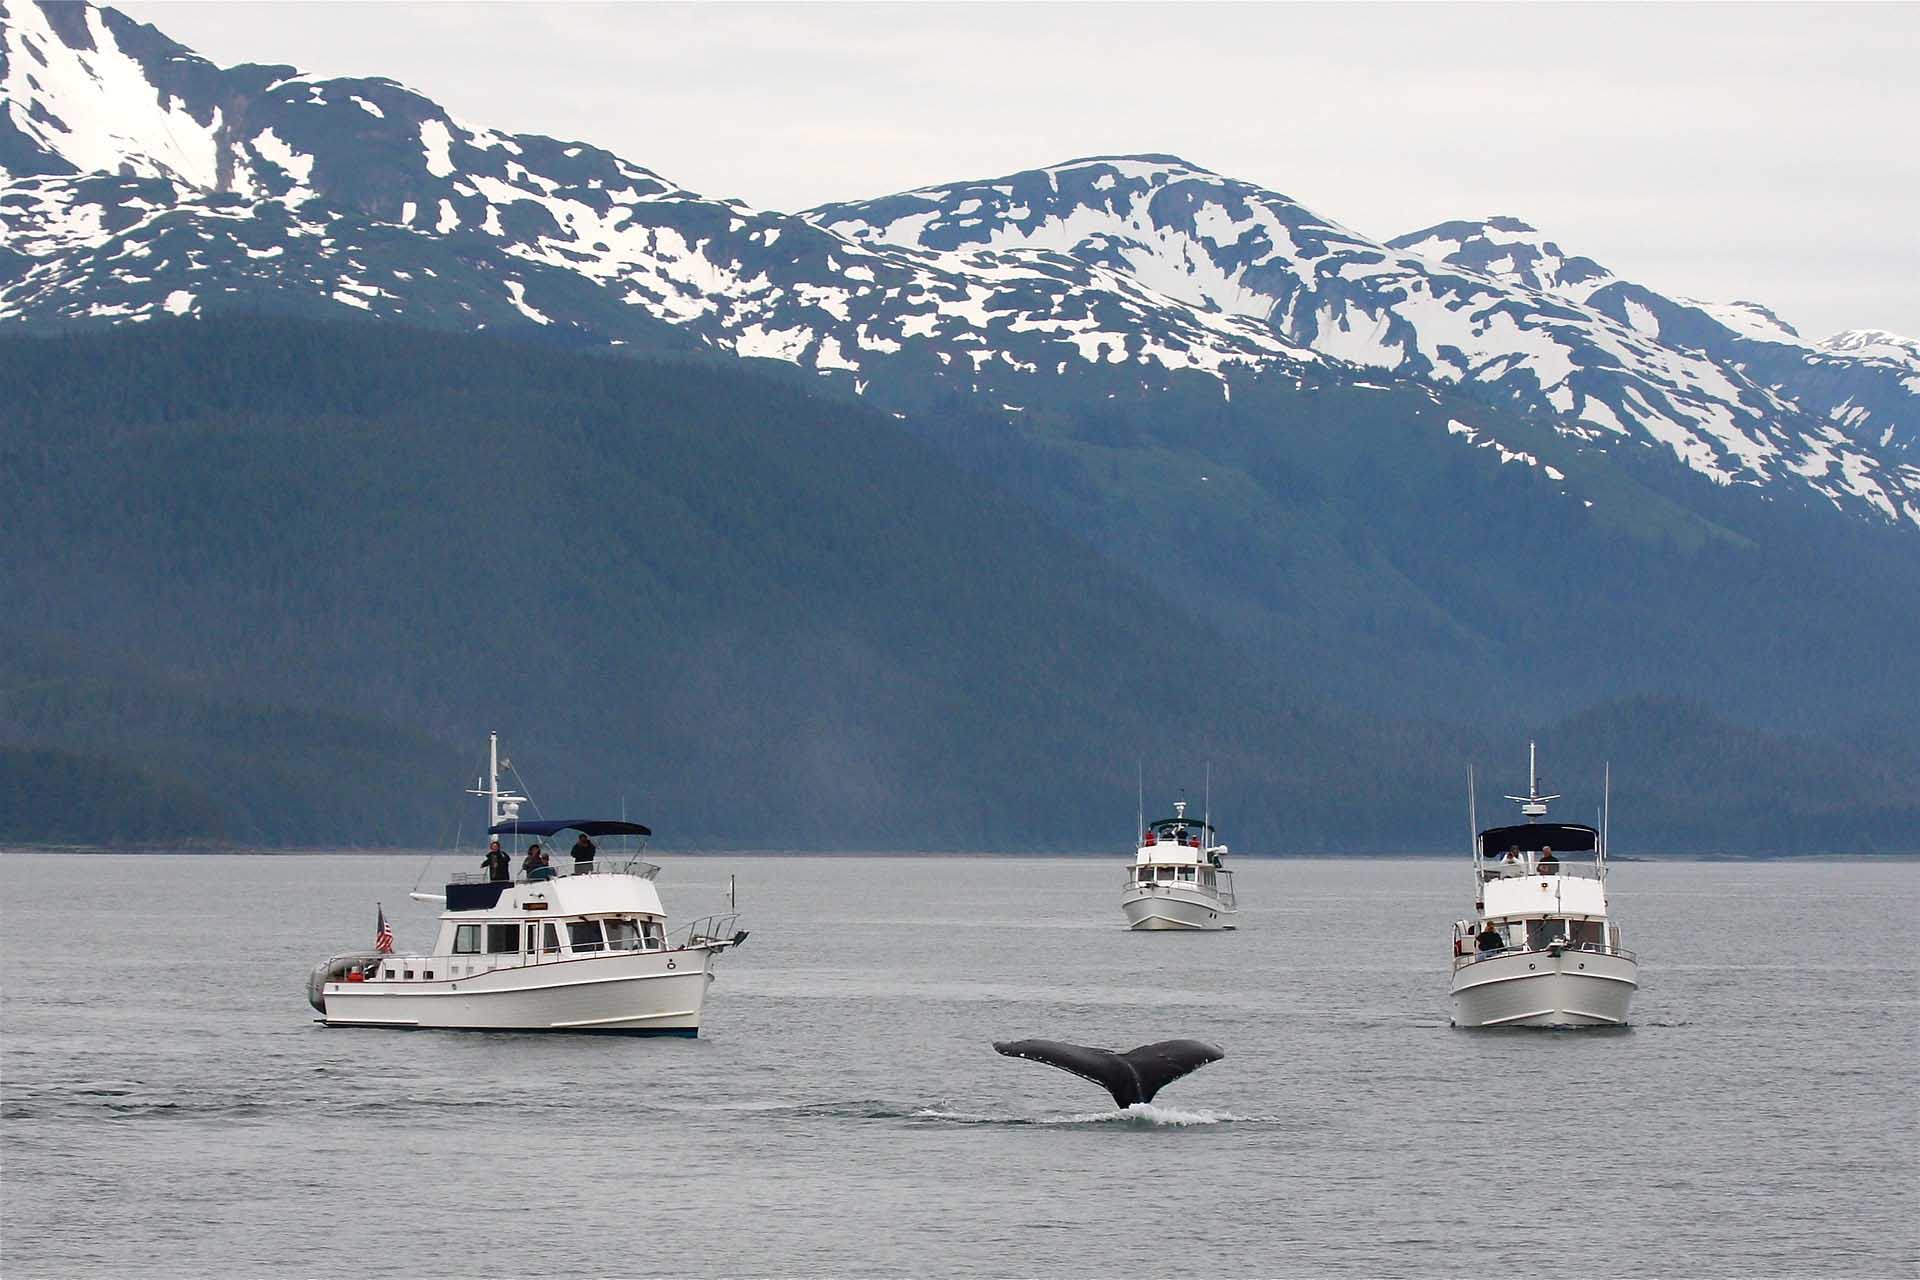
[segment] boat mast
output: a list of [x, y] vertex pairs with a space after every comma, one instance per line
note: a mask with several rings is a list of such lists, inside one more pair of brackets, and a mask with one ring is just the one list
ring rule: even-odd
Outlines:
[[1519, 804], [1524, 818], [1530, 823], [1535, 819], [1546, 815], [1548, 811], [1548, 802], [1561, 798], [1558, 794], [1542, 796], [1538, 791], [1535, 742], [1529, 741], [1529, 788], [1526, 796], [1507, 795], [1506, 798]]
[[520, 805], [529, 798], [509, 790], [503, 791], [498, 783], [502, 764], [511, 769], [511, 761], [503, 762], [499, 754], [497, 732], [489, 732], [489, 762], [487, 778], [476, 781], [476, 786], [469, 790], [469, 794], [484, 798], [487, 806], [487, 829], [518, 819]]

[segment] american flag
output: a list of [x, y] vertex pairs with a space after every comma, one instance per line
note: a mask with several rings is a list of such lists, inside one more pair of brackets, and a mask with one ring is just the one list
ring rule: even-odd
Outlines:
[[384, 914], [383, 908], [377, 905], [378, 915], [377, 929], [374, 947], [377, 952], [385, 954], [392, 954], [394, 950], [394, 936], [393, 931]]

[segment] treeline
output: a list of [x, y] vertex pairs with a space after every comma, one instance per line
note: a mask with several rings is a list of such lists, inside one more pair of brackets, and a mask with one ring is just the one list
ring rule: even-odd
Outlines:
[[[478, 809], [461, 794], [496, 727], [548, 811], [626, 811], [649, 820], [665, 844], [787, 848], [1082, 849], [1125, 845], [1142, 763], [1152, 805], [1198, 783], [1209, 759], [1234, 846], [1252, 851], [1386, 851], [1457, 846], [1464, 764], [1521, 760], [1526, 734], [1558, 717], [1503, 701], [1482, 717], [1440, 716], [1435, 685], [1463, 669], [1419, 654], [1506, 628], [1506, 619], [1476, 622], [1373, 541], [1404, 515], [1363, 516], [1438, 482], [1388, 449], [1340, 463], [1337, 428], [1292, 403], [1299, 462], [1235, 455], [1194, 416], [1145, 426], [1136, 406], [1107, 424], [1048, 421], [1000, 440], [1011, 456], [1068, 459], [1051, 480], [1014, 477], [848, 397], [736, 364], [620, 359], [383, 326], [223, 321], [162, 324], [84, 337], [0, 340], [0, 385], [9, 388], [0, 455], [14, 498], [0, 571], [11, 609], [0, 629], [0, 838], [136, 840], [217, 836], [261, 843], [442, 843]], [[1563, 775], [1604, 738], [1645, 850], [1771, 851], [1912, 847], [1913, 785], [1846, 745], [1739, 728], [1696, 706], [1617, 702], [1553, 743]], [[1457, 476], [1468, 505], [1564, 503], [1511, 470]], [[1139, 498], [1170, 478], [1213, 499], [1152, 508]], [[1356, 713], [1330, 695], [1363, 683], [1373, 663], [1375, 706]], [[1474, 658], [1497, 668], [1519, 643]], [[1153, 538], [1128, 532], [1129, 501]], [[1516, 688], [1558, 678], [1520, 670]], [[1738, 530], [1700, 534], [1737, 548]]]

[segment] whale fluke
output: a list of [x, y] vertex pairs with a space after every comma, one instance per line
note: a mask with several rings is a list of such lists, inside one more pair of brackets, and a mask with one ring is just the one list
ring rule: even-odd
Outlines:
[[1137, 1047], [1124, 1053], [1044, 1039], [1033, 1039], [1009, 1042], [994, 1042], [994, 1049], [1002, 1055], [1046, 1063], [1106, 1087], [1119, 1108], [1150, 1101], [1161, 1088], [1200, 1067], [1224, 1057], [1224, 1050], [1212, 1043], [1190, 1039], [1169, 1040]]

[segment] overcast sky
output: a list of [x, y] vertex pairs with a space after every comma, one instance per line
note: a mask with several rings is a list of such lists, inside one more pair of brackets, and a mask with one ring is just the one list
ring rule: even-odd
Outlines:
[[1810, 337], [1862, 326], [1920, 334], [1920, 3], [1828, 5], [838, 5], [302, 2], [139, 0], [117, 6], [219, 62], [286, 62], [320, 75], [387, 75], [475, 123], [596, 143], [699, 192], [784, 211], [1095, 154], [1162, 151], [1287, 194], [1329, 218], [1380, 239], [1451, 218], [1511, 214], [1541, 227], [1564, 248], [1669, 294], [1763, 301]]

